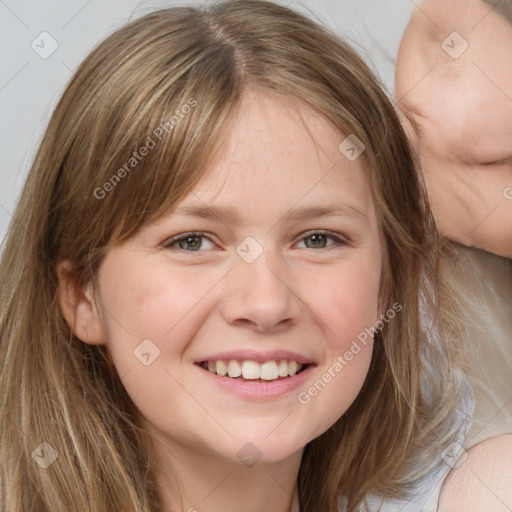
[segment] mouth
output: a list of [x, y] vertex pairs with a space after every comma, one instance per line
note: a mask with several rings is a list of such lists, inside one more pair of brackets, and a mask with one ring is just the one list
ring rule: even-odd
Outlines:
[[216, 360], [202, 361], [196, 364], [203, 369], [216, 376], [236, 381], [249, 382], [271, 383], [285, 380], [298, 375], [307, 370], [313, 364], [299, 362], [289, 359], [267, 360], [269, 361], [259, 362], [253, 360], [220, 359]]

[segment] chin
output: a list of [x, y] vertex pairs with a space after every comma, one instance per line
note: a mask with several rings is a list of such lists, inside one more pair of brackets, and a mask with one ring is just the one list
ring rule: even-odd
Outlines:
[[227, 462], [240, 463], [248, 467], [265, 464], [276, 464], [287, 460], [296, 457], [300, 460], [305, 446], [307, 444], [306, 439], [297, 439], [291, 438], [285, 439], [281, 436], [274, 438], [272, 434], [265, 438], [260, 432], [253, 437], [249, 435], [239, 436], [229, 440], [226, 445], [222, 446], [217, 445], [211, 447], [217, 454]]

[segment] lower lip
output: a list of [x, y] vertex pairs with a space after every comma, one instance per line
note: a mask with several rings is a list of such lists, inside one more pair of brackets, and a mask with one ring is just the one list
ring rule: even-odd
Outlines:
[[253, 381], [249, 380], [243, 381], [227, 377], [223, 377], [212, 373], [198, 365], [196, 365], [201, 372], [214, 383], [223, 389], [227, 390], [244, 398], [257, 399], [279, 398], [299, 388], [309, 377], [315, 365], [311, 364], [305, 370], [293, 376], [271, 382]]

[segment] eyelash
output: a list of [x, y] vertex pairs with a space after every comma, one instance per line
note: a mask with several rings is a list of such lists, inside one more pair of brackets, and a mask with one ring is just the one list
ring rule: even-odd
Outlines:
[[[206, 233], [200, 232], [186, 232], [188, 233], [183, 233], [170, 238], [163, 243], [163, 248], [172, 248], [177, 245], [181, 241], [183, 241], [189, 238], [195, 237], [200, 238], [204, 238], [208, 239], [211, 243], [215, 243], [210, 240]], [[187, 252], [202, 252], [200, 251], [186, 251], [186, 249], [181, 249], [182, 251]], [[179, 247], [175, 247], [173, 248], [180, 249]]]
[[301, 235], [299, 242], [301, 242], [308, 238], [316, 235], [323, 236], [328, 239], [334, 242], [330, 244], [325, 247], [321, 247], [320, 249], [326, 249], [338, 245], [347, 245], [348, 241], [339, 235], [329, 231], [323, 230], [313, 230], [305, 233]]
[[486, 162], [483, 163], [484, 166], [497, 166], [508, 165], [512, 163], [512, 160], [510, 159], [503, 159], [501, 160]]
[[[347, 245], [348, 241], [336, 234], [329, 231], [321, 230], [313, 230], [302, 234], [300, 239], [296, 243], [302, 242], [308, 238], [316, 235], [325, 237], [329, 240], [334, 242], [318, 249], [326, 249], [338, 245]], [[214, 244], [205, 232], [187, 232], [173, 237], [167, 240], [163, 244], [164, 248], [173, 248], [186, 252], [202, 252], [201, 250], [193, 251], [194, 250], [189, 251], [175, 246], [180, 242], [192, 237], [205, 238]], [[309, 247], [302, 247], [307, 249]]]

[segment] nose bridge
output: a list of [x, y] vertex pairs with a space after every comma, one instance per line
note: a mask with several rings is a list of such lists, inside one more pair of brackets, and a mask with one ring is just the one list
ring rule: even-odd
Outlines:
[[225, 298], [223, 314], [228, 322], [249, 324], [261, 330], [267, 330], [279, 325], [296, 319], [300, 313], [300, 302], [287, 284], [286, 279], [288, 274], [285, 260], [274, 250], [266, 248], [252, 261], [244, 259], [243, 254], [236, 257], [234, 268], [230, 275], [230, 285]]
[[286, 275], [285, 266], [276, 251], [268, 248], [262, 251], [260, 256], [250, 263], [241, 258], [238, 259], [235, 268], [235, 278], [240, 278], [240, 284], [244, 283], [243, 285], [246, 292], [256, 300], [272, 300], [277, 301], [286, 299], [289, 292], [283, 281]]

